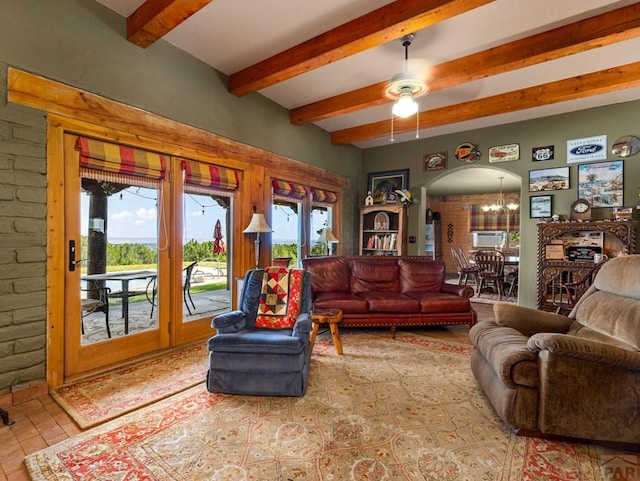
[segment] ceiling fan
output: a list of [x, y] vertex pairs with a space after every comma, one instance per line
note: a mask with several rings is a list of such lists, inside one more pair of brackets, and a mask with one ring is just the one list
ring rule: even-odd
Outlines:
[[384, 94], [389, 99], [395, 101], [392, 110], [392, 114], [402, 118], [406, 118], [417, 113], [419, 108], [415, 99], [428, 93], [428, 87], [422, 77], [408, 70], [408, 49], [416, 35], [412, 33], [404, 36], [400, 39], [405, 51], [404, 71], [394, 76], [385, 87]]

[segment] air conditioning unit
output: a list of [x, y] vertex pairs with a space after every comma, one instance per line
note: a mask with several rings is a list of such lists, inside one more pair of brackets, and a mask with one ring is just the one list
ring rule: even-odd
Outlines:
[[477, 232], [472, 232], [472, 248], [503, 248], [506, 244], [506, 231], [479, 231]]

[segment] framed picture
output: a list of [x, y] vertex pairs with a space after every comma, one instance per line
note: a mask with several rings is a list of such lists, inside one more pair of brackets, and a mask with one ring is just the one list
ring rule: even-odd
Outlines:
[[623, 185], [623, 170], [624, 160], [613, 161], [578, 165], [578, 198], [582, 198], [588, 201], [592, 207], [622, 207], [624, 204]]
[[542, 169], [529, 171], [529, 191], [534, 192], [560, 190], [566, 190], [570, 188], [569, 175], [569, 167], [561, 167], [557, 168]]
[[541, 195], [537, 196], [530, 196], [530, 218], [542, 218], [551, 217], [552, 213], [552, 195]]
[[438, 152], [434, 153], [426, 154], [424, 160], [424, 171], [438, 170], [447, 168], [447, 152]]
[[[394, 196], [388, 196], [387, 194], [392, 193], [396, 190], [408, 189], [409, 169], [402, 170], [370, 173], [368, 175], [368, 189], [373, 197], [375, 203], [392, 202], [387, 200], [387, 198], [393, 198]], [[399, 197], [396, 194], [395, 198]]]

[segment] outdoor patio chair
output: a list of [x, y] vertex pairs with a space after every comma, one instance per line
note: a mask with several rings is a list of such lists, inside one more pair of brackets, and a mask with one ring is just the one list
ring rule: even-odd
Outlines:
[[[89, 315], [96, 312], [103, 312], [105, 315], [106, 330], [109, 338], [111, 338], [111, 335], [109, 323], [109, 300], [108, 295], [111, 289], [107, 287], [93, 287], [95, 288], [81, 289], [81, 292], [86, 292], [87, 296], [81, 299], [81, 331], [84, 335], [84, 318]], [[98, 298], [90, 297], [96, 295], [98, 295]]]
[[[197, 265], [199, 261], [195, 261], [183, 268], [184, 275], [183, 286], [183, 299], [189, 315], [193, 315], [188, 302], [189, 300], [195, 312], [196, 307], [190, 293], [192, 275], [194, 269]], [[153, 277], [148, 283], [146, 293], [148, 301], [151, 303], [151, 309], [150, 318], [154, 317], [153, 316], [155, 305], [155, 300], [157, 293], [157, 277]]]

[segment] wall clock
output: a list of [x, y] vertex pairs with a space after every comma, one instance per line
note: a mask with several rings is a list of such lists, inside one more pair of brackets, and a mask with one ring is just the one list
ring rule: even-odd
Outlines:
[[587, 200], [583, 199], [579, 199], [572, 203], [570, 213], [570, 220], [591, 221], [591, 206]]

